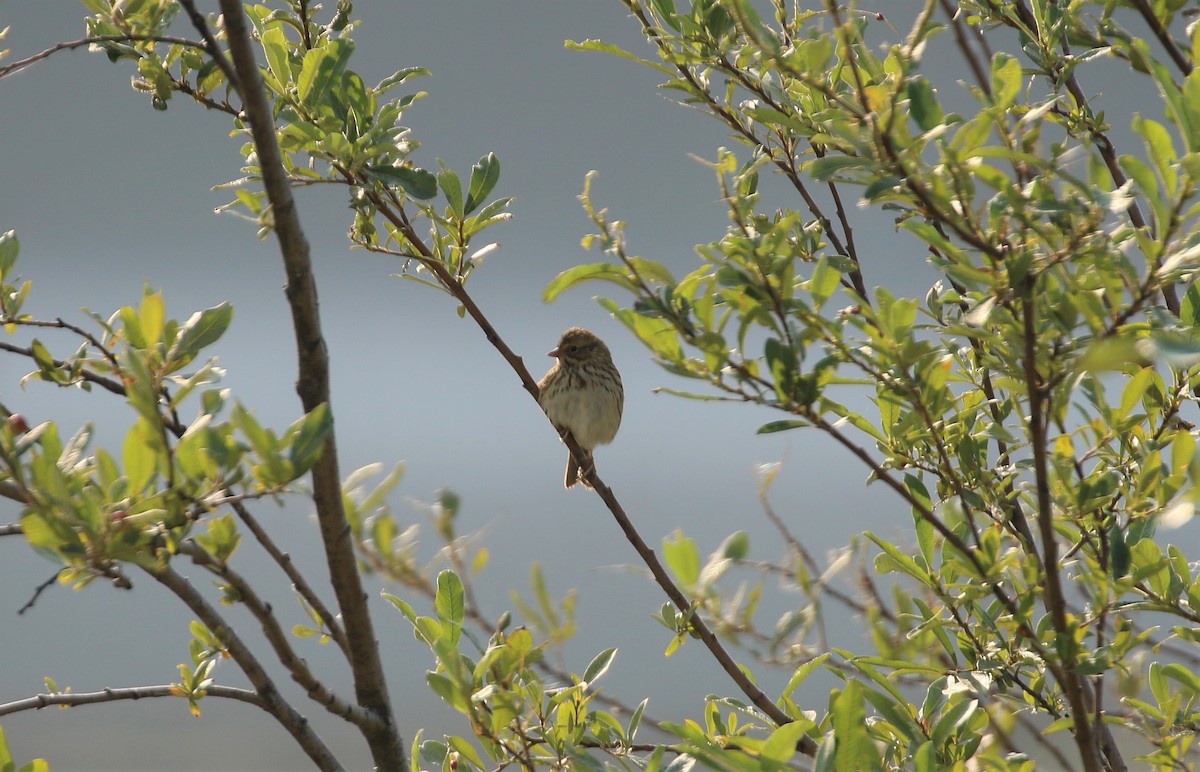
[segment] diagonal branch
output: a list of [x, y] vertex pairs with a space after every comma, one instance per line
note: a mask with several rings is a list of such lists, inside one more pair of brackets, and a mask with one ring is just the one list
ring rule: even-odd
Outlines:
[[243, 603], [261, 626], [263, 633], [279, 661], [288, 671], [295, 682], [305, 689], [307, 696], [330, 712], [367, 730], [374, 730], [379, 718], [348, 702], [332, 692], [316, 678], [304, 660], [296, 654], [287, 635], [278, 621], [270, 604], [262, 600], [248, 581], [226, 564], [215, 559], [191, 540], [186, 540], [178, 546], [179, 552], [190, 557], [193, 563], [206, 569], [227, 582], [236, 593], [239, 602]]
[[283, 571], [292, 583], [296, 591], [317, 615], [328, 631], [330, 637], [349, 657], [349, 644], [342, 628], [335, 617], [297, 569], [288, 554], [281, 551], [270, 536], [242, 502], [236, 501], [231, 504], [235, 512], [263, 548]]
[[[508, 347], [461, 282], [432, 253], [412, 227], [408, 220], [390, 207], [381, 195], [364, 186], [367, 195], [383, 215], [403, 234], [419, 253], [412, 256], [422, 263], [464, 308], [516, 373], [526, 391], [537, 401], [539, 394], [538, 386], [521, 358]], [[612, 491], [599, 477], [594, 468], [584, 473], [584, 477], [604, 502], [628, 540], [662, 589], [681, 613], [691, 614], [692, 603], [673, 581], [653, 550], [644, 541]], [[692, 614], [688, 624], [725, 671], [751, 701], [779, 726], [794, 720], [772, 701], [734, 660], [715, 634], [698, 615]], [[574, 457], [584, 457], [584, 452], [570, 432], [560, 435]], [[816, 754], [816, 745], [809, 737], [803, 737], [799, 748], [808, 755]]]
[[147, 572], [184, 602], [207, 628], [218, 638], [247, 677], [261, 701], [263, 709], [272, 715], [292, 736], [318, 767], [323, 770], [341, 770], [341, 765], [313, 730], [306, 718], [294, 709], [282, 696], [271, 678], [250, 649], [209, 602], [183, 577], [167, 564], [160, 567], [143, 567]]

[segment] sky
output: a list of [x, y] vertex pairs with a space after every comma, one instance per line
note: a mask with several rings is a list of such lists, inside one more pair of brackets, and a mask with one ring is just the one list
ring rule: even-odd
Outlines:
[[[655, 74], [623, 59], [565, 49], [566, 39], [601, 38], [649, 55], [635, 23], [618, 0], [360, 0], [355, 67], [371, 83], [404, 66], [424, 66], [434, 73], [415, 84], [430, 95], [405, 114], [428, 168], [440, 159], [463, 175], [487, 151], [498, 154], [503, 171], [495, 195], [514, 195], [513, 221], [491, 231], [501, 245], [468, 286], [501, 334], [538, 376], [552, 363], [544, 354], [569, 325], [587, 326], [608, 341], [627, 389], [623, 426], [615, 442], [596, 453], [599, 469], [651, 545], [682, 528], [706, 555], [734, 530], [748, 531], [755, 558], [778, 559], [782, 552], [757, 500], [756, 467], [783, 462], [772, 497], [775, 508], [818, 557], [867, 529], [899, 535], [911, 521], [906, 506], [864, 483], [868, 471], [815, 435], [798, 432], [758, 436], [755, 429], [775, 416], [761, 407], [685, 401], [652, 392], [656, 386], [689, 387], [656, 367], [642, 347], [591, 298], [599, 286], [572, 290], [550, 306], [540, 301], [545, 284], [566, 267], [602, 259], [579, 246], [590, 227], [578, 200], [587, 171], [597, 170], [594, 201], [627, 222], [630, 249], [685, 274], [695, 264], [694, 245], [718, 238], [727, 224], [712, 173], [697, 161], [733, 144], [715, 121], [665, 100]], [[482, 529], [492, 560], [476, 587], [484, 614], [494, 618], [512, 606], [510, 588], [527, 593], [530, 563], [540, 562], [556, 597], [577, 589], [580, 633], [561, 653], [566, 668], [581, 673], [595, 653], [615, 645], [620, 651], [604, 688], [633, 704], [649, 694], [651, 714], [675, 718], [702, 716], [704, 695], [735, 690], [695, 641], [665, 660], [670, 634], [650, 618], [666, 598], [632, 563], [636, 556], [597, 497], [561, 487], [565, 449], [506, 364], [444, 294], [389, 277], [401, 268], [394, 260], [347, 249], [348, 212], [340, 189], [299, 192], [302, 219], [312, 246], [333, 370], [333, 397], [343, 473], [373, 462], [407, 465], [393, 504], [403, 518], [423, 522], [420, 506], [448, 486], [462, 497], [461, 531]], [[19, 272], [34, 283], [27, 311], [83, 323], [85, 307], [103, 315], [138, 302], [144, 285], [162, 289], [176, 319], [228, 299], [236, 308], [232, 328], [214, 349], [236, 398], [270, 426], [285, 427], [300, 414], [294, 391], [295, 359], [276, 246], [243, 220], [213, 212], [231, 197], [211, 187], [240, 176], [239, 146], [226, 117], [177, 99], [162, 113], [129, 87], [131, 66], [81, 51], [56, 55], [0, 83], [0, 229], [16, 229], [22, 245]], [[55, 568], [13, 538], [0, 541], [0, 702], [35, 694], [47, 675], [76, 691], [171, 682], [187, 655], [189, 613], [145, 576], [127, 593], [96, 583], [80, 593], [56, 586], [22, 617], [15, 613]], [[284, 732], [253, 708], [209, 700], [195, 719], [182, 701], [161, 700], [19, 714], [1, 721], [18, 762], [44, 755], [55, 770], [300, 769], [306, 761]], [[423, 725], [428, 736], [467, 731], [423, 684], [433, 658], [382, 599], [373, 610], [405, 739]], [[57, 420], [64, 435], [91, 419], [101, 443], [118, 444], [134, 414], [116, 398], [20, 381], [30, 363], [0, 357], [0, 401], [34, 421]], [[83, 5], [65, 0], [0, 0], [12, 60], [83, 35]], [[895, 240], [890, 222], [869, 216], [857, 235], [862, 252], [880, 258], [868, 280], [922, 295], [929, 284], [920, 247]], [[300, 566], [320, 578], [323, 567], [310, 511], [300, 499], [258, 513]], [[351, 769], [370, 766], [358, 737], [308, 703], [299, 704]], [[271, 571], [257, 571], [250, 549], [242, 572], [258, 578], [275, 608], [295, 610], [288, 588]], [[346, 668], [312, 643], [299, 649], [345, 693]], [[767, 693], [778, 692], [790, 673], [757, 669]], [[784, 609], [796, 598], [770, 586], [767, 608]], [[234, 665], [226, 662], [215, 675], [222, 683], [243, 683]], [[19, 519], [17, 506], [0, 500], [0, 523]], [[890, 14], [903, 21], [911, 1], [888, 0]], [[52, 352], [74, 349], [70, 339], [46, 334]], [[230, 617], [251, 629], [249, 618], [231, 608]], [[425, 528], [426, 555], [436, 542]], [[203, 587], [208, 577], [187, 571]]]

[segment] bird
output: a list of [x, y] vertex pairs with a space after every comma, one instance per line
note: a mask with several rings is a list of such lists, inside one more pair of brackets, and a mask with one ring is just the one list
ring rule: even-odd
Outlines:
[[581, 481], [587, 489], [592, 487], [584, 476], [594, 468], [593, 449], [598, 445], [611, 443], [617, 433], [622, 417], [624, 397], [623, 385], [608, 348], [602, 340], [590, 331], [579, 327], [572, 327], [563, 333], [556, 347], [547, 354], [557, 360], [539, 383], [539, 403], [561, 436], [570, 433], [586, 455], [578, 459], [569, 451], [564, 483], [568, 490]]

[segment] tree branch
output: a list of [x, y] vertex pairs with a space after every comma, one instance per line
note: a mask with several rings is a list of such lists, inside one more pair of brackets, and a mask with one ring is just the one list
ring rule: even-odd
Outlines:
[[1043, 378], [1037, 367], [1037, 337], [1034, 294], [1035, 277], [1026, 280], [1021, 301], [1024, 330], [1024, 364], [1030, 409], [1028, 421], [1033, 458], [1038, 510], [1036, 519], [1041, 540], [1045, 582], [1045, 600], [1056, 634], [1055, 647], [1061, 660], [1059, 680], [1071, 709], [1073, 720], [1073, 732], [1085, 772], [1100, 772], [1099, 751], [1092, 725], [1090, 711], [1080, 678], [1075, 672], [1076, 660], [1076, 643], [1066, 615], [1066, 603], [1061, 584], [1057, 539], [1054, 529], [1054, 512], [1051, 498], [1049, 464], [1047, 456], [1046, 392]]
[[[298, 392], [305, 412], [327, 403], [332, 416], [328, 355], [320, 324], [316, 286], [307, 240], [302, 229], [276, 137], [272, 107], [263, 85], [241, 0], [220, 0], [231, 58], [274, 221], [274, 228], [287, 278], [285, 292], [291, 311], [298, 354]], [[344, 621], [357, 702], [380, 719], [377, 729], [364, 730], [377, 770], [400, 770], [405, 767], [404, 747], [393, 718], [385, 676], [343, 506], [335, 431], [330, 432], [319, 460], [312, 468], [313, 498], [334, 592]], [[183, 4], [207, 41], [211, 36], [190, 0]]]
[[[462, 306], [484, 333], [487, 339], [500, 353], [517, 375], [526, 391], [537, 401], [539, 396], [537, 383], [524, 364], [523, 359], [508, 347], [463, 285], [432, 253], [413, 229], [408, 220], [390, 208], [382, 197], [371, 191], [364, 181], [364, 190], [378, 209], [421, 253], [412, 256], [421, 262]], [[676, 585], [651, 548], [643, 540], [612, 491], [599, 477], [594, 467], [583, 476], [604, 502], [634, 549], [650, 570], [656, 581], [682, 614], [690, 613], [693, 605]], [[778, 707], [747, 675], [724, 648], [717, 637], [699, 616], [693, 615], [690, 622], [691, 627], [723, 669], [754, 704], [779, 725], [794, 720]], [[574, 457], [582, 457], [586, 455], [570, 433], [566, 432], [560, 436]], [[800, 743], [801, 751], [812, 756], [816, 751], [816, 744], [806, 736]]]
[[313, 730], [305, 717], [298, 712], [282, 697], [273, 681], [252, 652], [223, 618], [191, 584], [167, 563], [160, 567], [152, 568], [143, 567], [149, 574], [183, 601], [206, 627], [218, 638], [250, 681], [262, 703], [262, 707], [276, 719], [292, 736], [313, 762], [322, 770], [342, 770], [341, 765]]
[[165, 43], [206, 50], [204, 45], [195, 41], [173, 36], [125, 34], [121, 35], [110, 35], [92, 36], [72, 41], [58, 43], [36, 54], [0, 67], [0, 79], [26, 68], [59, 52], [106, 42], [148, 42]]
[[[98, 691], [85, 693], [67, 692], [44, 693], [6, 703], [0, 704], [0, 717], [29, 710], [38, 710], [52, 706], [72, 707], [84, 705], [120, 701], [173, 697], [178, 699], [182, 697], [176, 686], [170, 685], [138, 686], [137, 687], [107, 688]], [[205, 696], [224, 698], [247, 703], [266, 710], [265, 701], [254, 691], [227, 686], [211, 685], [204, 689]]]
[[305, 661], [297, 655], [276, 617], [270, 604], [263, 601], [245, 578], [225, 564], [219, 562], [190, 539], [179, 544], [179, 552], [190, 557], [193, 563], [210, 571], [228, 583], [236, 593], [238, 601], [244, 604], [259, 623], [266, 638], [282, 665], [288, 670], [294, 681], [306, 690], [307, 696], [330, 712], [368, 731], [377, 731], [378, 717], [346, 701], [332, 692], [315, 677]]
[[349, 645], [344, 632], [337, 620], [294, 565], [289, 555], [282, 552], [242, 502], [236, 501], [231, 504], [235, 512], [263, 548], [281, 568], [292, 583], [296, 591], [313, 610], [327, 629], [330, 637], [349, 657]]

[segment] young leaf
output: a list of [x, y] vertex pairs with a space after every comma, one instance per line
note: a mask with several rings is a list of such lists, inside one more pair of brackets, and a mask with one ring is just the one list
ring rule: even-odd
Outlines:
[[609, 648], [597, 655], [591, 662], [586, 669], [582, 680], [590, 685], [605, 673], [614, 659], [617, 652], [617, 648]]
[[493, 153], [489, 153], [478, 161], [472, 168], [466, 205], [466, 213], [472, 212], [484, 202], [499, 180], [500, 172], [500, 163], [497, 156]]
[[291, 428], [295, 433], [289, 452], [294, 474], [298, 477], [308, 471], [319, 458], [325, 446], [326, 441], [333, 424], [332, 416], [326, 403], [322, 403], [296, 422]]
[[451, 642], [456, 643], [461, 635], [461, 629], [465, 614], [464, 589], [460, 579], [453, 571], [448, 569], [440, 572], [437, 578], [437, 588], [435, 600], [435, 605], [439, 619], [443, 624], [443, 628], [448, 630]]
[[694, 587], [699, 578], [701, 560], [694, 541], [686, 537], [681, 531], [677, 530], [671, 535], [663, 540], [663, 555], [668, 568], [673, 572], [685, 588]]
[[233, 308], [227, 301], [215, 306], [195, 313], [182, 325], [168, 354], [168, 358], [175, 367], [184, 367], [203, 349], [213, 344], [223, 336], [232, 321]]
[[460, 220], [464, 217], [462, 188], [461, 183], [456, 173], [448, 169], [442, 169], [437, 176], [438, 183], [456, 220]]
[[438, 181], [436, 176], [427, 170], [412, 166], [373, 166], [367, 168], [367, 174], [389, 186], [397, 186], [403, 189], [410, 196], [419, 200], [428, 200], [437, 195]]

